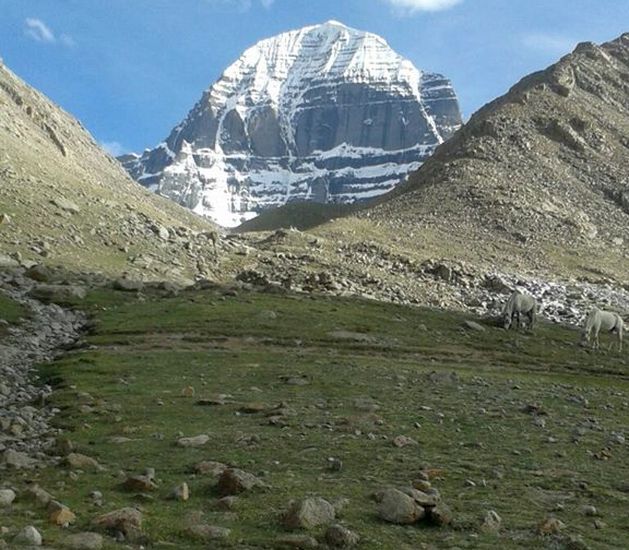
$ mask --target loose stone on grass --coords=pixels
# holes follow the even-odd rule
[[[104,539],[100,534],[91,532],[84,532],[71,535],[66,538],[64,542],[64,547],[73,550],[101,550],[104,543]]]
[[[485,513],[481,527],[481,530],[488,533],[495,533],[499,531],[501,527],[502,521],[501,517],[494,510],[490,510]]]
[[[66,506],[56,501],[51,501],[48,506],[48,517],[50,522],[59,526],[68,526],[76,521],[76,515]]]
[[[13,490],[9,489],[2,489],[0,492],[0,507],[7,507],[11,505],[16,498],[16,494]]]
[[[277,548],[284,548],[288,549],[292,548],[305,550],[319,547],[318,541],[313,537],[309,535],[295,534],[289,535],[282,535],[275,540],[275,544]]]
[[[192,471],[199,475],[209,476],[218,478],[228,467],[227,465],[219,462],[213,461],[203,461],[193,466]]]
[[[325,533],[325,540],[329,546],[336,548],[349,548],[354,546],[358,543],[360,539],[359,535],[340,524],[336,524],[329,526]]]
[[[412,524],[422,519],[425,515],[425,510],[415,502],[415,500],[406,494],[396,489],[391,488],[383,491],[379,496],[378,514],[380,518],[387,522],[397,524]]]
[[[191,437],[182,437],[177,440],[177,446],[187,448],[196,448],[201,447],[205,445],[209,442],[210,438],[207,434],[202,434],[197,436]]]
[[[169,496],[170,500],[188,501],[190,497],[190,493],[188,483],[184,482],[179,485],[173,488]]]
[[[537,529],[538,534],[543,535],[555,535],[561,532],[566,526],[562,521],[557,518],[553,517],[547,517],[538,524]]]
[[[22,529],[13,539],[13,543],[17,545],[26,546],[41,546],[43,541],[40,533],[35,527],[31,526],[27,526]]]
[[[98,516],[92,521],[92,525],[110,531],[118,531],[122,533],[126,536],[130,536],[135,535],[140,532],[142,524],[142,514],[138,509],[128,507],[120,509]]]
[[[102,471],[104,468],[94,458],[78,453],[70,453],[66,458],[66,463],[71,469],[90,470]]]
[[[333,505],[323,498],[317,497],[312,497],[299,501],[292,501],[283,516],[283,523],[286,528],[291,529],[311,529],[318,526],[330,524],[335,518],[336,511]]]
[[[186,533],[193,538],[204,541],[223,540],[229,538],[231,531],[230,529],[218,526],[202,524],[190,526],[186,531]]]
[[[234,495],[252,490],[258,488],[268,488],[268,485],[254,475],[242,470],[234,468],[227,468],[221,475],[218,482],[218,491],[221,496],[225,496]]]

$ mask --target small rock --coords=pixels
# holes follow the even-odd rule
[[[537,532],[541,535],[552,535],[557,534],[567,526],[558,519],[554,517],[546,517],[537,527]]]
[[[325,535],[325,540],[329,546],[336,548],[349,548],[358,544],[360,538],[357,534],[345,527],[339,524],[334,524],[327,528]]]
[[[139,280],[135,280],[129,279],[125,277],[122,277],[115,280],[112,285],[115,290],[126,292],[138,292],[142,290],[144,286],[143,282]]]
[[[179,447],[192,448],[196,448],[201,447],[208,443],[210,439],[209,435],[203,434],[197,436],[191,437],[183,437],[178,439],[177,444]]]
[[[464,328],[479,332],[483,332],[487,329],[484,326],[474,321],[468,320],[467,320],[463,322],[463,324]]]
[[[25,527],[14,537],[13,542],[18,545],[27,546],[42,546],[42,536],[36,528],[32,526]]]
[[[403,435],[399,435],[393,439],[392,443],[395,447],[402,448],[408,446],[417,446],[418,442],[409,437]]]
[[[425,510],[415,502],[415,500],[406,494],[396,489],[391,488],[384,491],[380,496],[380,500],[378,508],[378,514],[381,519],[390,523],[399,524],[411,524],[416,522],[425,516]]]
[[[42,506],[47,506],[54,498],[52,495],[37,485],[35,484],[27,489],[24,494],[27,498],[34,500]]]
[[[16,494],[13,490],[9,489],[2,489],[0,492],[0,507],[6,507],[11,505],[16,498]]]
[[[231,511],[235,509],[238,501],[238,497],[232,496],[227,496],[219,499],[216,503],[216,507],[220,510],[227,511]]]
[[[54,524],[60,526],[67,526],[76,521],[76,515],[66,506],[56,501],[51,501],[48,506],[49,521]]]
[[[429,513],[429,521],[437,526],[444,526],[449,525],[452,521],[452,515],[451,511],[448,506],[443,503],[439,503],[434,507],[428,509]]]
[[[215,540],[223,540],[229,538],[231,531],[230,529],[212,525],[198,524],[189,527],[186,531],[188,535],[193,538],[206,541]]]
[[[193,467],[193,472],[200,475],[205,475],[215,477],[219,477],[228,467],[227,465],[219,462],[211,461],[204,461],[197,464]]]
[[[323,498],[317,497],[312,497],[299,501],[293,501],[284,515],[283,522],[284,526],[289,529],[310,529],[322,525],[330,524],[335,518],[335,510],[333,505]]]
[[[227,496],[234,495],[257,488],[266,488],[269,486],[252,474],[236,468],[227,468],[221,475],[218,482],[218,491],[221,496]]]
[[[581,512],[585,515],[591,517],[597,516],[598,512],[595,506],[591,505],[585,505],[581,508]]]
[[[316,539],[308,535],[295,534],[291,535],[285,535],[278,537],[275,541],[275,548],[290,548],[303,549],[305,550],[313,548],[318,548],[318,543]]]
[[[481,527],[482,531],[490,533],[495,533],[499,531],[501,527],[502,520],[500,516],[494,510],[490,510],[485,513]]]
[[[31,469],[36,466],[38,462],[34,459],[30,458],[27,454],[11,449],[7,449],[3,454],[2,459],[0,462],[6,465],[7,467],[17,469]]]
[[[90,470],[102,471],[103,467],[93,458],[79,453],[70,453],[66,458],[66,463],[69,467],[73,469]]]
[[[138,509],[126,507],[96,517],[92,522],[94,526],[109,530],[119,531],[128,536],[137,534],[141,528],[142,522],[142,514]]]
[[[80,212],[80,208],[73,202],[62,197],[58,197],[51,200],[52,205],[53,204],[62,210],[73,214],[77,214]]]
[[[182,389],[181,393],[182,397],[192,398],[195,394],[195,390],[194,387],[190,386],[187,386]]]
[[[173,500],[184,501],[188,501],[190,496],[189,488],[188,483],[184,482],[174,488],[171,492],[170,497]]]
[[[100,534],[91,532],[84,532],[71,535],[65,539],[64,546],[72,550],[101,550],[104,543],[104,539]]]
[[[151,477],[144,475],[129,476],[123,483],[123,488],[128,491],[135,492],[147,492],[155,490],[157,486],[153,481]]]

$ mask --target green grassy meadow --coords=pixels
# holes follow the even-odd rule
[[[278,518],[290,500],[315,495],[331,500],[348,499],[339,521],[361,535],[360,549],[467,548],[629,548],[629,449],[615,434],[626,434],[629,423],[629,368],[626,354],[595,353],[577,346],[578,332],[542,322],[534,334],[507,332],[486,322],[484,332],[463,328],[464,315],[354,299],[245,292],[230,293],[218,288],[167,297],[97,291],[83,303],[95,321],[86,345],[41,368],[42,379],[55,385],[54,403],[61,411],[56,421],[80,452],[97,459],[105,471],[71,474],[64,466],[13,474],[0,471],[18,490],[36,482],[77,513],[77,524],[65,530],[48,524],[45,513],[20,498],[0,522],[11,529],[31,523],[42,530],[47,545],[60,548],[67,533],[87,530],[94,516],[125,506],[140,506],[144,516],[143,530],[152,545],[165,548],[278,548],[276,539],[286,533]],[[453,512],[454,522],[448,527],[396,526],[379,521],[371,494],[384,487],[409,485],[421,471],[432,471],[432,482]],[[214,479],[192,473],[192,465],[204,460],[220,461],[260,476],[271,488],[241,495],[233,511],[218,511]],[[139,496],[120,489],[125,474],[138,474],[148,467],[155,468],[159,487],[149,496]],[[208,546],[187,536],[186,527],[199,521],[233,530],[228,540]],[[539,536],[536,525],[551,514],[567,524],[559,536]],[[480,528],[485,511],[494,510],[503,518],[498,534],[483,533]],[[176,447],[179,436],[210,435],[209,444],[197,449]],[[186,503],[166,499],[171,488],[186,480],[192,495]],[[419,443],[397,449],[391,441],[402,434]],[[252,402],[264,405],[262,412],[247,414],[241,409]],[[222,395],[223,405],[203,406],[196,402]],[[339,472],[327,468],[330,456],[343,461]],[[103,506],[93,504],[91,491],[103,492]],[[582,506],[596,506],[598,517],[585,516]],[[279,422],[269,419],[276,406],[285,412]],[[195,389],[193,398],[181,395],[188,385]],[[110,538],[107,548],[121,547]]]

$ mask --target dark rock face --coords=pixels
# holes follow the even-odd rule
[[[389,190],[414,170],[462,124],[458,103],[450,82],[441,75],[423,73],[397,54],[378,36],[350,29],[336,22],[328,23],[287,33],[263,41],[246,51],[202,97],[183,122],[174,129],[165,142],[139,156],[125,155],[119,159],[131,175],[145,186],[227,226],[236,225],[265,209],[296,200],[349,203],[370,198]]]

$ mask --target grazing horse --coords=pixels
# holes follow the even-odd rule
[[[517,289],[512,294],[505,305],[502,313],[503,325],[506,330],[509,330],[515,319],[517,323],[515,328],[519,329],[523,326],[521,316],[524,315],[529,319],[528,328],[532,330],[534,328],[537,309],[537,302],[531,295],[520,293]]]
[[[624,326],[624,322],[622,318],[619,314],[595,308],[591,310],[586,319],[581,340],[582,344],[589,344],[592,339],[592,349],[600,349],[599,334],[600,331],[611,333],[615,332],[617,336],[618,347],[618,351],[622,352],[622,345]],[[614,343],[610,343],[610,351]]]

